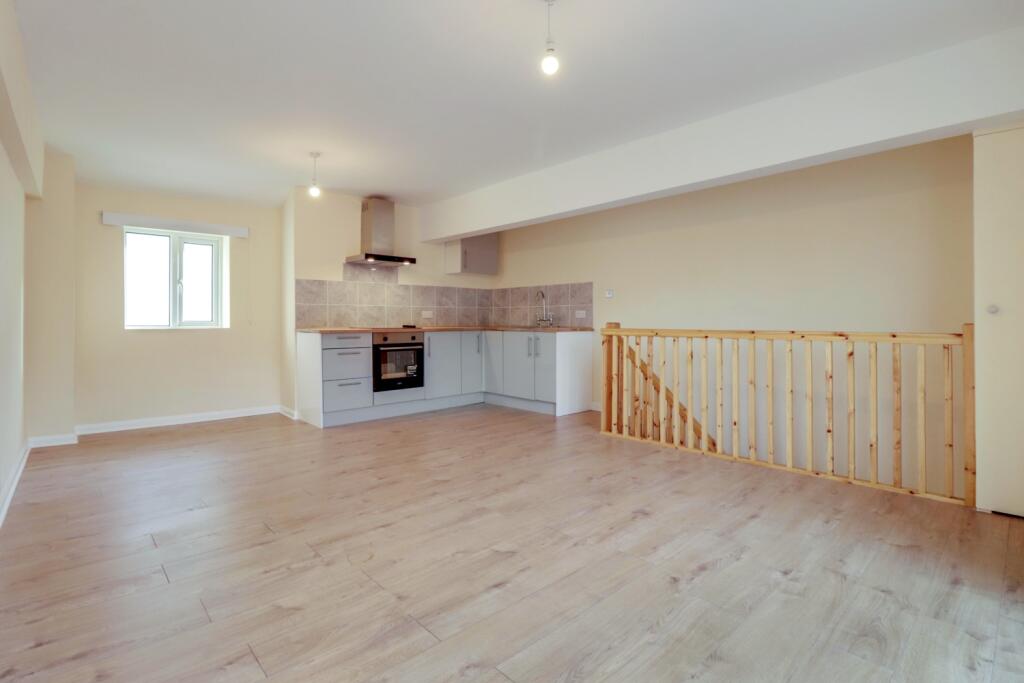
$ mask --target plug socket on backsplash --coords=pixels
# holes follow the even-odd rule
[[[295,288],[296,328],[364,326],[379,327],[402,321],[424,327],[464,325],[534,326],[544,310],[539,292],[543,292],[552,326],[593,327],[593,283],[586,282],[489,289],[397,284],[397,269],[370,270],[364,266],[345,264],[344,279],[339,281],[297,279]]]

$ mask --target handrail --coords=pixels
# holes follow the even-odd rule
[[[621,327],[619,323],[608,323],[601,331],[604,354],[601,432],[619,437],[642,440],[753,464],[966,505],[975,506],[974,329],[968,323],[957,333],[670,329]],[[928,377],[941,378],[941,391],[928,392]],[[776,383],[777,359],[785,361],[780,383]],[[836,408],[845,408],[846,420],[836,423]],[[954,364],[959,362],[962,374],[959,384],[954,379]],[[776,401],[781,395],[785,408],[776,416]],[[794,347],[801,370],[794,378]],[[891,349],[891,359],[879,353],[880,347]],[[904,394],[905,374],[913,386]],[[879,367],[890,374],[879,382]],[[956,474],[956,462],[963,468],[959,482]],[[845,372],[835,373],[837,363],[845,366]],[[929,348],[941,353],[941,359],[927,352]],[[741,347],[745,370],[741,378]],[[713,418],[716,436],[709,434]],[[905,432],[904,422],[914,424]],[[714,381],[708,367],[714,365]]]

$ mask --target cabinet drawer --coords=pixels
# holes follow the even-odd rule
[[[325,413],[371,406],[373,402],[372,379],[368,378],[333,381],[327,381],[323,383],[323,409]]]
[[[322,351],[323,380],[334,380],[356,378],[366,378],[372,376],[371,349],[367,348],[353,348],[349,349],[326,349]]]
[[[321,334],[322,349],[341,348],[347,348],[370,347],[372,343],[370,333],[337,333],[333,334]]]

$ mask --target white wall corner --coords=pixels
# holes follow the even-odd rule
[[[11,479],[9,490],[4,493],[2,500],[0,500],[0,528],[2,528],[4,522],[8,511],[12,503],[18,484],[23,473],[31,450],[30,446],[26,444],[21,455],[17,466]]]
[[[290,408],[282,405],[278,407],[278,412],[283,415],[293,420],[297,420],[297,414],[295,410]]]
[[[5,46],[0,52],[0,141],[26,195],[34,197],[42,196],[45,146],[37,111],[29,80],[15,6],[13,0],[0,0],[0,45]]]

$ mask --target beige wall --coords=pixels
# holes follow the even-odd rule
[[[278,405],[280,401],[281,323],[281,210],[230,200],[209,199],[80,183],[77,188],[76,213],[78,251],[77,292],[76,412],[78,425]],[[121,230],[101,223],[100,212],[105,210],[249,227],[249,239],[232,238],[230,246],[231,328],[204,330],[125,330],[123,324],[123,250]]]
[[[62,435],[71,438],[75,425],[74,395],[76,322],[75,302],[76,270],[75,187],[75,165],[70,156],[50,148],[45,151],[44,199],[27,199],[26,204],[25,286],[25,396],[26,430],[29,437]]]
[[[0,513],[10,491],[25,448],[23,417],[23,322],[24,266],[24,191],[2,147],[0,147],[0,335]]]
[[[595,325],[617,320],[626,325],[676,327],[886,330],[895,329],[950,331],[971,319],[971,139],[960,137],[502,233],[502,287],[541,282],[595,281]],[[605,289],[614,289],[614,299],[604,299]]]
[[[975,184],[974,225],[976,345],[978,507],[1024,516],[1024,457],[1017,423],[1024,377],[1024,359],[1020,352],[1024,330],[1024,186],[1024,127],[977,136],[974,143]],[[990,305],[999,306],[996,315],[986,311]]]

